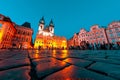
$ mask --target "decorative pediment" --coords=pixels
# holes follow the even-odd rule
[[[92,26],[91,29],[90,27],[91,31],[99,29],[99,26],[97,25]]]
[[[88,32],[84,29],[81,29],[80,31],[80,35],[81,34]]]
[[[120,26],[120,22],[118,21],[114,22],[113,22],[108,25],[108,28],[112,28]]]

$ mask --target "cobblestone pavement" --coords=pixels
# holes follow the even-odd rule
[[[79,50],[38,50],[0,50],[0,80],[120,80],[120,51],[118,50],[105,50],[107,51],[101,50],[83,50],[85,51]]]

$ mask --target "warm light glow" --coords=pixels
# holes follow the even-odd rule
[[[68,52],[68,50],[62,50],[62,54],[63,53],[67,54]]]
[[[2,40],[2,35],[3,35],[2,31],[0,31],[0,40]]]
[[[35,54],[34,52],[33,57],[37,59],[38,57],[39,59],[39,50],[35,50]]]
[[[34,56],[34,58],[39,58],[39,54],[37,53],[35,53]]]
[[[52,53],[55,54],[56,54],[56,50],[53,50]]]
[[[3,32],[2,25],[0,25],[0,42],[2,40]]]
[[[62,57],[65,58],[68,56],[68,50],[62,50]]]
[[[52,50],[52,56],[55,57],[56,57],[56,50]]]
[[[67,41],[63,41],[61,42],[65,42]]]
[[[35,50],[35,54],[36,52],[38,55],[39,51],[40,50]]]

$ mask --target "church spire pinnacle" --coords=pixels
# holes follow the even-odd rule
[[[45,24],[44,16],[40,19],[39,23],[44,24]]]
[[[55,27],[54,26],[52,18],[49,24],[49,26]]]

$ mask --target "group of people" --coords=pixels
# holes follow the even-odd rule
[[[110,43],[108,44],[104,43],[102,44],[98,43],[100,44],[93,43],[95,44],[90,44],[90,43],[83,41],[85,42],[81,42],[80,46],[70,46],[69,49],[73,49],[82,50],[120,50],[120,45],[116,43],[117,44]]]

